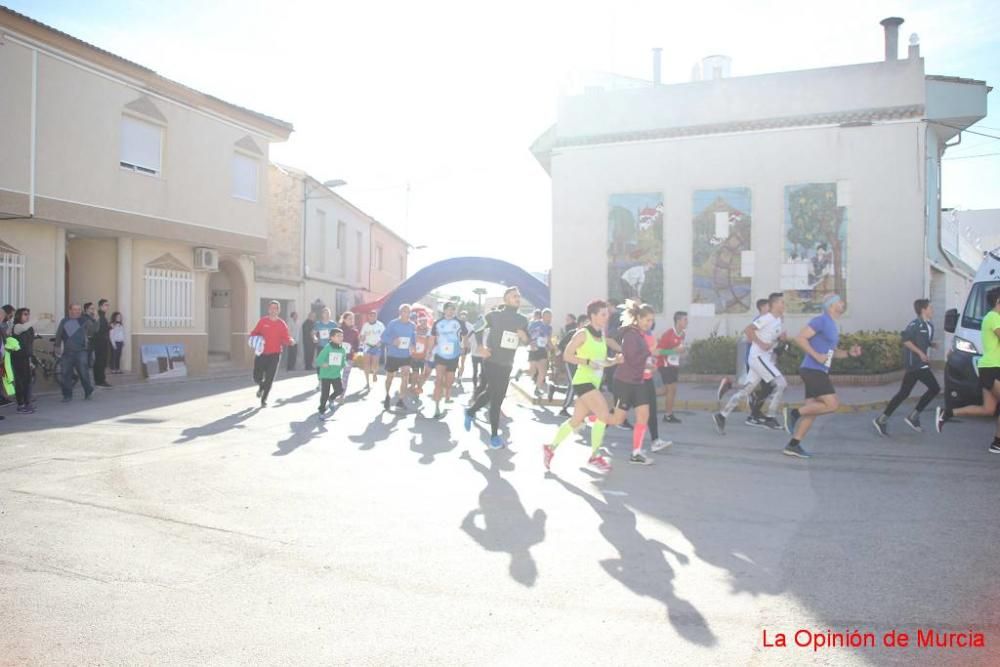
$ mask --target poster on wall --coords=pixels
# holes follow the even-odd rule
[[[848,220],[847,206],[838,203],[838,183],[811,183],[785,186],[784,256],[781,271],[780,287],[785,293],[786,311],[792,313],[821,313],[823,299],[832,293],[840,294],[846,301],[847,267],[847,248],[846,235]]]
[[[622,302],[628,298],[637,299],[653,306],[657,313],[663,313],[663,196],[657,193],[612,194],[609,199],[608,228],[608,274],[609,298]]]
[[[144,376],[148,379],[159,379],[175,377],[183,377],[187,375],[185,356],[185,348],[183,344],[158,344],[154,345],[140,345],[140,355]]]
[[[708,190],[695,190],[693,198],[693,281],[692,304],[712,304],[714,313],[745,313],[751,310],[751,284],[754,267],[754,257],[751,247],[751,193],[749,188],[724,188]]]

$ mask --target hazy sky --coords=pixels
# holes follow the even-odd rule
[[[206,93],[292,122],[297,129],[289,142],[272,146],[272,159],[306,169],[320,180],[342,178],[350,184],[338,191],[424,249],[413,254],[411,270],[445,257],[483,254],[513,261],[530,270],[547,270],[550,262],[550,181],[527,148],[554,120],[557,90],[570,71],[600,70],[645,78],[651,77],[650,47],[663,46],[664,82],[689,81],[692,65],[704,55],[729,54],[734,76],[882,60],[883,40],[880,18],[903,16],[900,52],[904,57],[908,35],[918,32],[928,73],[976,78],[1000,85],[1000,1],[717,2],[541,0],[498,3],[421,1],[302,2],[293,0],[47,1],[0,0],[14,9]],[[966,134],[961,145],[947,156],[995,155],[945,161],[943,205],[965,208],[1000,208],[1000,141]],[[991,113],[980,130],[1000,137],[1000,105],[990,94]]]

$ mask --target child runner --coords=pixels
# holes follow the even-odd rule
[[[927,388],[914,409],[903,421],[917,432],[923,431],[920,421],[920,414],[940,391],[939,385],[929,365],[929,349],[937,346],[933,341],[934,327],[932,323],[933,310],[929,299],[917,299],[913,305],[917,317],[911,321],[901,335],[904,352],[905,373],[899,391],[890,401],[884,412],[872,421],[879,436],[888,436],[887,423],[892,414],[910,394],[918,381],[923,383]]]
[[[677,424],[682,422],[674,414],[674,408],[679,374],[680,356],[684,351],[684,344],[685,334],[688,322],[688,317],[686,311],[676,311],[673,316],[674,326],[663,334],[659,340],[656,352],[656,362],[661,379],[664,386],[664,411],[663,422]]]
[[[551,443],[543,446],[543,460],[545,468],[549,469],[556,450],[569,435],[580,430],[588,416],[592,414],[597,417],[591,428],[591,455],[587,463],[605,473],[610,472],[611,465],[601,447],[607,424],[618,425],[625,419],[626,411],[609,410],[607,402],[599,389],[605,367],[620,364],[623,360],[620,346],[605,335],[604,330],[608,323],[609,315],[608,303],[597,299],[587,305],[588,325],[576,331],[562,358],[567,363],[577,367],[572,379],[575,395],[573,416],[559,427]],[[608,361],[608,348],[619,353],[612,361]]]
[[[462,328],[462,323],[455,318],[456,305],[449,302],[444,306],[444,317],[435,322],[432,330],[433,358],[436,368],[434,396],[435,408],[434,418],[440,418],[443,414],[440,408],[440,402],[444,397],[449,404],[451,400],[450,394],[459,360],[463,343]]]
[[[269,394],[275,377],[279,362],[282,348],[293,345],[294,341],[289,332],[287,325],[279,316],[281,307],[279,301],[271,300],[268,306],[268,315],[261,318],[248,336],[262,336],[264,343],[263,352],[254,359],[253,378],[258,387],[257,396],[260,400],[261,407],[266,407]]]
[[[412,364],[412,357],[415,328],[410,319],[411,308],[406,303],[399,307],[399,317],[391,322],[386,326],[381,338],[382,343],[386,348],[386,377],[385,386],[386,394],[383,403],[384,409],[388,410],[390,406],[390,397],[392,382],[397,372],[401,375],[400,391],[396,394],[396,407],[405,408],[404,398],[407,392]]]
[[[385,330],[385,325],[377,319],[377,312],[369,311],[367,315],[367,320],[362,327],[360,333],[360,339],[364,346],[364,370],[366,385],[366,390],[370,390],[372,384],[377,383],[377,372],[382,349],[382,336]]]
[[[326,344],[320,351],[315,360],[321,382],[320,402],[318,411],[319,419],[324,420],[334,412],[334,403],[338,397],[344,394],[344,387],[342,381],[342,375],[348,361],[349,353],[343,343],[344,338],[343,333],[338,327],[331,331]],[[329,404],[329,415],[326,413]]]
[[[344,391],[338,400],[342,401],[346,398],[349,382],[350,373],[353,366],[353,356],[357,353],[360,348],[360,336],[358,331],[354,326],[354,312],[347,311],[340,316],[340,326],[343,336],[343,346],[346,351],[346,361],[342,376],[342,382]]]
[[[990,289],[986,296],[986,304],[989,310],[984,315],[981,326],[981,336],[983,348],[983,354],[978,363],[979,376],[983,399],[982,405],[973,405],[955,409],[937,407],[936,422],[937,431],[941,433],[944,423],[954,416],[977,416],[992,417],[996,414],[997,406],[1000,401],[1000,287]],[[1000,454],[1000,419],[998,419],[993,441],[988,449],[989,453]]]
[[[645,376],[651,356],[650,349],[645,337],[652,325],[654,313],[652,306],[629,300],[622,315],[622,326],[619,331],[623,360],[616,368],[614,376],[614,393],[616,401],[616,408],[626,412],[631,408],[635,410],[635,423],[632,430],[632,453],[628,462],[641,465],[649,465],[654,462],[643,454],[642,447],[649,420],[648,392],[645,383]]]
[[[324,307],[321,311],[321,315],[320,320],[314,323],[312,333],[314,340],[314,348],[318,350],[322,349],[328,341],[331,333],[333,329],[338,328],[337,324],[332,318],[332,313],[329,307]],[[321,389],[321,385],[317,366],[316,372],[317,384],[317,390]]]
[[[528,327],[528,333],[530,341],[528,360],[529,360],[529,373],[535,385],[534,393],[537,398],[543,396],[547,381],[548,357],[552,334],[552,311],[547,308],[540,312],[540,318],[531,322]]]
[[[816,417],[835,412],[840,404],[828,375],[833,359],[861,356],[862,351],[859,345],[853,345],[849,351],[838,349],[839,329],[836,321],[843,314],[845,307],[840,296],[833,294],[823,300],[824,314],[813,318],[794,341],[806,353],[798,372],[804,383],[806,402],[801,409],[786,410],[786,429],[792,434],[792,438],[784,449],[783,454],[795,457],[810,458],[810,454],[801,447],[800,442],[806,435]]]

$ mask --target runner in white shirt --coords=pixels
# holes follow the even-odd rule
[[[752,342],[748,360],[748,369],[747,378],[741,389],[732,396],[724,408],[712,416],[720,435],[725,433],[726,419],[733,410],[749,397],[760,382],[772,382],[775,386],[767,407],[767,415],[762,422],[748,420],[748,424],[764,426],[773,430],[782,430],[776,416],[787,382],[777,366],[774,351],[775,346],[786,336],[782,319],[785,307],[782,292],[769,295],[770,312],[756,319],[745,331]]]
[[[359,335],[364,353],[363,371],[365,375],[366,387],[370,387],[371,383],[377,382],[377,374],[381,352],[381,339],[385,329],[385,325],[377,319],[377,312],[369,311],[366,322],[362,327]]]

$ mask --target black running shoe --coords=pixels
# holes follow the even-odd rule
[[[888,437],[887,422],[884,414],[882,414],[873,419],[873,425],[878,434],[883,437]]]
[[[716,413],[712,415],[714,423],[719,434],[725,435],[726,417],[720,413]]]
[[[798,444],[789,444],[784,448],[782,453],[787,456],[802,458],[806,459],[811,458],[811,455]]]
[[[761,422],[760,420],[760,425],[767,428],[771,430],[783,430],[783,427],[777,419],[773,417],[765,417]]]
[[[664,423],[678,424],[682,421],[673,414],[664,415],[662,419]]]
[[[919,414],[914,413],[904,418],[904,422],[914,430],[918,432],[923,432],[923,429],[920,420]]]
[[[994,440],[988,449],[988,452],[992,454],[1000,454],[1000,440],[994,438]]]
[[[383,406],[385,410],[389,410],[390,408],[390,398],[387,394],[383,402]]]

